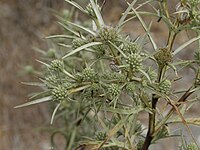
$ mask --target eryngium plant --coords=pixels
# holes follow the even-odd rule
[[[192,139],[191,143],[181,145],[179,149],[186,150],[195,150],[199,149],[196,141],[189,128],[189,124],[200,125],[200,119],[196,118],[185,118],[184,113],[200,98],[195,93],[199,92],[200,78],[200,15],[198,5],[200,0],[180,0],[178,4],[174,7],[175,12],[169,12],[168,5],[169,2],[165,0],[161,1],[150,0],[136,5],[137,0],[127,3],[127,8],[123,13],[118,23],[114,26],[106,25],[101,14],[101,10],[104,5],[98,4],[96,0],[91,0],[85,9],[74,1],[64,0],[70,4],[78,11],[89,16],[91,20],[86,23],[74,23],[73,16],[69,11],[65,11],[65,19],[61,19],[60,24],[65,30],[64,34],[48,36],[47,39],[50,39],[57,44],[55,50],[50,49],[46,52],[39,50],[45,56],[42,61],[37,60],[43,65],[43,70],[42,75],[38,77],[42,83],[28,83],[26,84],[40,86],[43,90],[42,92],[32,96],[30,102],[15,107],[17,108],[49,101],[53,107],[52,116],[50,123],[52,124],[54,120],[60,119],[60,123],[63,128],[55,129],[52,134],[52,145],[55,149],[54,136],[57,133],[61,133],[66,140],[66,145],[65,149],[70,150],[74,149],[81,150],[147,150],[151,144],[155,144],[159,139],[176,136],[178,134],[170,131],[169,125],[176,123],[183,123]],[[165,47],[158,47],[150,32],[151,24],[147,25],[141,16],[150,16],[157,17],[158,22],[164,22],[168,28],[169,32]],[[127,35],[123,34],[123,28],[125,24],[134,19],[138,19],[145,33],[134,39]],[[182,78],[181,71],[187,67],[192,68],[194,72],[193,76],[194,80],[190,84],[189,88],[174,88],[176,83],[180,83]],[[192,60],[184,60],[178,59],[178,55],[182,50],[193,42],[197,42],[198,44]],[[180,45],[179,47],[174,49],[175,39],[180,32],[191,30],[197,35]],[[138,117],[140,113],[148,114],[148,124],[142,123]],[[143,11],[140,8],[148,4],[153,8],[151,12]]]

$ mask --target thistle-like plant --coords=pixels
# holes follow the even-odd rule
[[[64,0],[74,7],[73,11],[78,11],[89,16],[90,19],[87,24],[74,22],[73,15],[68,11],[65,12],[65,19],[61,18],[60,25],[64,28],[64,33],[59,35],[53,35],[46,37],[55,43],[55,51],[51,48],[47,52],[39,50],[44,56],[42,59],[37,61],[43,65],[41,76],[38,77],[42,83],[27,83],[25,84],[40,86],[43,91],[32,96],[30,102],[15,107],[18,108],[49,101],[53,109],[50,123],[52,124],[54,120],[61,119],[60,123],[63,128],[58,128],[53,131],[51,139],[53,147],[57,147],[53,140],[56,133],[61,133],[66,141],[66,145],[65,149],[70,150],[74,149],[79,150],[148,150],[151,144],[155,144],[160,139],[176,136],[178,135],[170,130],[170,126],[176,123],[181,123],[185,126],[193,140],[190,144],[183,144],[179,149],[186,150],[197,150],[199,147],[190,129],[189,124],[200,125],[200,118],[185,118],[184,114],[191,106],[199,100],[198,94],[200,83],[200,21],[199,0],[180,0],[178,4],[174,7],[175,12],[170,12],[168,8],[169,1],[163,0],[156,1],[150,0],[144,2],[138,5],[140,1],[134,0],[130,3],[127,2],[127,8],[115,26],[108,25],[104,22],[101,12],[103,5],[98,4],[97,0],[91,0],[85,8],[73,1],[69,0]],[[165,46],[159,48],[150,31],[151,23],[148,26],[143,19],[142,16],[152,16],[157,18],[159,22],[165,22],[169,33]],[[134,38],[123,33],[123,28],[125,24],[137,18],[145,32],[141,34],[138,38]],[[180,83],[183,76],[180,72],[187,67],[193,69],[194,73],[193,80],[190,84],[189,88],[184,89],[174,88],[176,83]],[[189,45],[196,41],[198,44],[192,60],[182,60],[178,58],[178,54]],[[197,35],[180,45],[178,48],[173,48],[176,43],[176,38],[181,32],[191,30]],[[142,112],[148,114],[148,124],[141,122],[139,116]],[[140,9],[146,5],[151,6],[153,11],[150,12]],[[153,46],[147,46],[147,42]]]

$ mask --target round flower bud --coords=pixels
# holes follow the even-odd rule
[[[99,34],[100,37],[102,41],[108,42],[109,41],[113,41],[111,42],[116,41],[117,41],[118,37],[118,34],[117,29],[116,29],[112,27],[108,26],[109,27],[104,27],[100,29]]]
[[[95,73],[94,69],[89,68],[85,68],[82,72],[83,81],[90,81],[95,79],[96,77],[96,71]]]
[[[72,48],[75,49],[76,49],[86,44],[86,40],[85,42],[84,40],[80,38],[75,38],[77,39],[73,39],[72,44]]]
[[[108,89],[109,98],[113,99],[113,98],[117,97],[120,93],[120,91],[121,91],[119,86],[116,84],[111,84]]]
[[[34,73],[34,69],[33,66],[29,65],[27,65],[27,67],[26,65],[24,69],[25,73],[31,74]]]
[[[171,83],[169,80],[166,80],[162,81],[159,85],[159,92],[166,94],[169,94],[170,93]]]
[[[187,145],[187,150],[198,150],[198,148],[196,144],[195,143],[191,143]]]
[[[133,42],[129,42],[126,44],[125,45],[123,48],[123,51],[129,53],[130,54],[138,52],[139,48],[139,45],[137,43]]]
[[[168,49],[164,48],[160,48],[154,56],[154,57],[157,61],[158,64],[162,66],[169,64],[168,63],[172,61],[172,54]]]
[[[68,94],[66,88],[60,85],[56,87],[52,90],[53,99],[58,101],[62,101],[68,97]]]
[[[176,6],[177,20],[178,18],[179,23],[181,23],[181,24],[189,22],[191,20],[190,9],[190,5],[188,3],[185,5],[180,4],[182,3],[178,3]]]
[[[64,66],[63,61],[56,59],[58,60],[53,60],[50,65],[50,69],[53,71],[58,71],[62,70]]]
[[[130,54],[127,59],[126,61],[127,63],[133,71],[138,71],[139,69],[142,65],[142,58],[139,54],[135,53],[136,54]]]
[[[107,136],[106,132],[99,132],[95,133],[95,139],[99,141],[104,141],[105,140]]]

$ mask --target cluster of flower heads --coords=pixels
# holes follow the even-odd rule
[[[83,38],[78,37],[73,39],[71,43],[73,50],[92,42],[101,42],[102,44],[98,45],[94,45],[89,48],[97,52],[90,55],[89,60],[85,60],[85,63],[78,63],[72,60],[73,59],[67,60],[57,59],[52,61],[49,66],[50,75],[45,78],[45,83],[51,91],[53,98],[59,101],[65,100],[69,98],[68,90],[78,88],[87,84],[91,86],[82,90],[78,90],[80,96],[84,96],[91,99],[96,97],[100,98],[105,97],[110,100],[116,99],[120,97],[121,91],[125,91],[128,93],[133,92],[134,94],[136,85],[141,84],[141,87],[145,87],[149,82],[145,76],[139,71],[147,69],[143,67],[144,56],[142,52],[143,47],[136,41],[131,41],[130,38],[124,39],[122,41],[122,36],[117,28],[109,26],[105,26],[100,29],[96,31],[96,35],[88,35]],[[157,61],[159,65],[167,65],[167,63],[171,62],[172,57],[171,53],[164,49],[160,49],[154,56]],[[162,93],[169,94],[171,85],[168,81],[162,81],[159,86],[158,91]],[[65,74],[67,65],[73,63],[73,62],[79,65],[74,68],[74,73],[70,72],[74,76],[73,79]],[[102,71],[100,66],[100,62],[96,61],[95,63],[90,59],[95,58],[94,60],[98,60],[98,58],[102,58],[103,65],[104,69]],[[151,71],[147,71],[150,79],[155,80],[155,72]],[[135,82],[131,81],[133,76],[141,78],[141,80]],[[89,64],[86,65],[87,62],[94,63],[91,67],[85,67],[89,65]],[[84,49],[83,52],[76,56],[81,57],[84,53]],[[114,44],[117,47],[113,47]],[[79,68],[76,71],[76,67]]]

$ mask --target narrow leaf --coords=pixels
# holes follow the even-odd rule
[[[67,21],[67,23],[74,26],[75,27],[82,29],[82,30],[87,32],[95,36],[96,35],[95,32],[94,32],[91,30],[80,25]]]
[[[67,26],[64,24],[60,22],[57,23],[59,24],[65,29],[72,33],[78,37],[80,37],[80,33],[77,32],[71,29]]]
[[[120,19],[118,23],[118,26],[119,28],[123,25],[126,18],[128,14],[132,8],[133,6],[137,1],[138,0],[134,0],[129,6],[124,13]]]
[[[127,58],[126,54],[119,48],[113,43],[110,41],[109,42],[110,44],[123,55],[124,58]]]
[[[50,124],[53,124],[54,118],[57,111],[61,104],[62,103],[59,103],[54,110],[51,118]]]
[[[26,103],[21,105],[16,106],[13,108],[19,108],[28,106],[40,103],[46,102],[52,100],[52,96],[47,96],[49,97],[46,97],[32,101]]]
[[[187,123],[187,124],[196,125],[196,126],[200,126],[200,118],[187,118],[185,119]],[[175,119],[177,120],[172,120],[168,122],[167,123],[167,124],[178,123],[182,123],[182,120],[180,119]]]
[[[59,38],[67,38],[72,39],[77,38],[75,36],[67,35],[53,35],[45,37],[46,39]]]
[[[25,85],[35,86],[44,87],[46,85],[44,83],[32,82],[20,82]]]
[[[69,90],[69,94],[71,94],[85,89],[91,86],[92,85],[87,85],[73,89]]]
[[[91,47],[93,46],[103,44],[100,42],[91,42],[93,43],[89,43],[82,46],[76,49],[62,57],[62,59],[66,59],[65,58],[70,56],[86,48]]]
[[[141,69],[138,70],[148,79],[151,84],[152,82],[149,76],[146,72]]]
[[[90,0],[90,2],[95,12],[97,18],[100,25],[101,26],[105,26],[105,24],[100,12],[97,5],[95,4],[94,0]]]
[[[73,1],[69,0],[65,0],[66,2],[72,5],[76,8],[85,13],[87,12],[79,5]]]
[[[65,70],[63,70],[63,74],[64,73],[69,77],[73,79],[76,79],[74,76]]]
[[[149,30],[146,25],[145,23],[137,11],[132,7],[132,9],[135,14],[139,20],[142,25],[150,40],[155,51],[157,48],[157,46],[152,37]]]
[[[183,44],[172,53],[174,55],[175,55],[185,48],[187,46],[196,41],[200,39],[200,36],[193,38]]]
[[[46,66],[46,67],[50,67],[50,65],[46,63],[36,59],[36,61]]]

